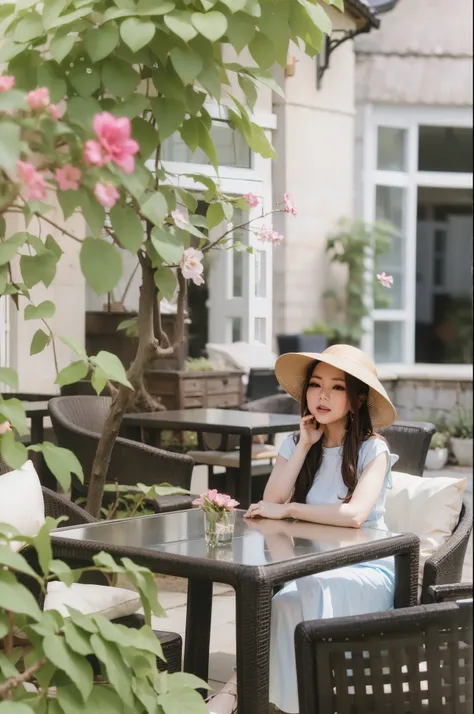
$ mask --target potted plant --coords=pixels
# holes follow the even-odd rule
[[[436,432],[432,437],[429,449],[426,457],[425,466],[428,470],[437,470],[441,469],[446,465],[448,457],[448,453],[449,435],[442,432]]]
[[[457,462],[461,466],[473,467],[473,457],[472,453],[473,443],[473,425],[472,412],[468,412],[464,410],[458,410],[453,421],[450,424],[451,443],[452,451]]]
[[[307,328],[300,333],[288,334],[279,334],[277,337],[279,355],[289,352],[321,352],[329,346],[330,342],[335,336],[334,330],[324,321],[317,321],[311,327]]]

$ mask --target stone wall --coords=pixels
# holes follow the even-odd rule
[[[473,386],[472,379],[445,380],[441,379],[425,379],[413,377],[402,377],[394,379],[383,379],[382,381],[397,410],[399,420],[429,420],[436,417],[440,418],[444,417],[448,423],[457,409],[461,409],[472,412],[473,406]]]

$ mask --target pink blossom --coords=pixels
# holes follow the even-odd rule
[[[284,196],[284,202],[285,206],[284,208],[284,212],[289,213],[290,213],[294,216],[298,215],[297,214],[294,201],[292,197],[287,193],[285,193]]]
[[[6,433],[7,432],[12,430],[12,428],[10,422],[6,421],[0,424],[0,436]]]
[[[97,183],[94,189],[94,194],[99,203],[108,209],[112,208],[114,206],[120,195],[118,190],[115,186],[111,184]]]
[[[177,209],[173,211],[172,211],[171,215],[174,221],[176,226],[181,229],[186,230],[188,226],[188,222],[185,216],[182,212],[181,210]]]
[[[134,154],[138,152],[139,146],[137,142],[130,138],[131,130],[131,124],[129,119],[125,117],[117,118],[107,112],[95,115],[93,125],[98,141],[90,140],[86,142],[84,153],[84,159],[88,163],[100,166],[113,162],[127,174],[133,173],[135,167]]]
[[[283,239],[283,235],[282,235],[270,228],[263,226],[258,229],[256,233],[258,240],[262,242],[269,242],[275,245],[279,245]]]
[[[243,197],[247,202],[250,208],[254,208],[258,206],[260,202],[258,197],[254,194],[252,193],[248,193],[244,195],[243,196]]]
[[[3,75],[5,76],[0,76],[0,92],[2,91],[6,91],[10,90],[14,87],[15,83],[15,77],[11,75]]]
[[[17,161],[16,165],[18,176],[22,184],[28,189],[27,200],[40,200],[46,197],[46,185],[45,180],[41,173],[40,174],[30,162]]]
[[[195,285],[200,285],[204,283],[202,275],[204,268],[202,264],[203,254],[201,251],[191,247],[184,251],[180,265],[183,276],[186,279],[191,279]]]
[[[64,191],[71,190],[75,191],[79,189],[79,183],[82,178],[82,172],[76,167],[70,164],[66,164],[66,165],[55,170],[55,177],[58,183],[60,190]]]
[[[36,111],[42,110],[46,108],[50,103],[50,99],[49,92],[48,88],[44,87],[40,87],[36,89],[31,91],[27,95],[27,102],[31,110]]]
[[[48,108],[49,113],[52,119],[55,121],[59,120],[62,116],[64,112],[64,111],[59,105],[51,104]]]
[[[219,493],[216,489],[213,489],[203,493],[197,498],[193,500],[193,505],[199,506],[205,510],[216,511],[222,511],[224,510],[231,511],[240,504],[230,496],[226,494]]]
[[[386,288],[391,288],[391,287],[393,283],[393,276],[389,275],[388,275],[384,272],[381,273],[376,275],[377,279],[382,286]]]

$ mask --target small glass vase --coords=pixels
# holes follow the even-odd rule
[[[205,532],[205,541],[208,546],[212,548],[222,545],[227,544],[232,541],[235,523],[235,511],[229,511],[219,512],[215,511],[203,511]]]

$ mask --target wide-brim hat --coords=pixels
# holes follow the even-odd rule
[[[315,361],[324,362],[349,374],[363,382],[369,387],[367,402],[373,428],[380,428],[390,426],[397,418],[397,412],[389,398],[385,389],[378,378],[375,365],[369,357],[361,350],[353,346],[342,344],[338,344],[329,347],[321,353],[285,353],[278,358],[275,365],[275,373],[278,381],[285,391],[300,403],[310,364]]]

